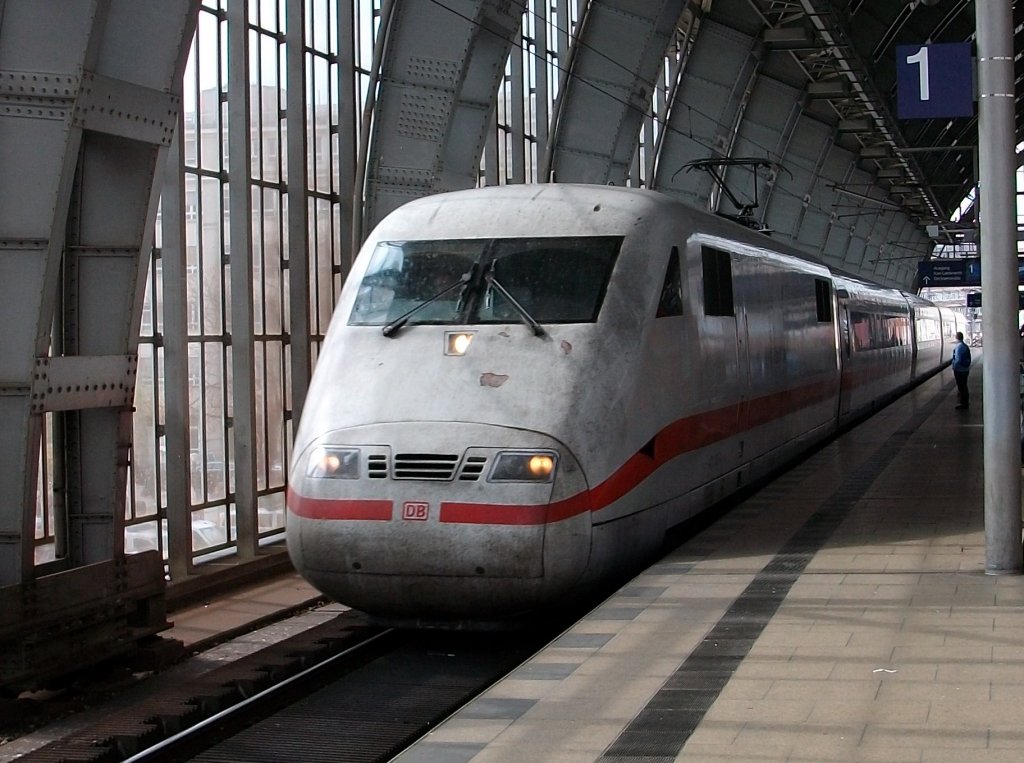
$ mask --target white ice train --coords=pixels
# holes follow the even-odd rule
[[[400,624],[463,626],[500,621],[551,606],[659,550],[667,530],[768,472],[943,366],[963,317],[912,295],[836,273],[765,236],[653,192],[610,187],[547,184],[506,186],[437,195],[410,202],[389,215],[368,238],[346,282],[313,377],[294,447],[288,494],[287,542],[295,567],[316,587],[351,607]]]

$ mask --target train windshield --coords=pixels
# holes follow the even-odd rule
[[[399,326],[417,324],[581,323],[596,322],[623,237],[561,237],[379,242],[360,286],[349,325],[383,326],[396,330]]]

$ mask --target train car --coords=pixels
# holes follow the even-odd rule
[[[649,557],[660,548],[667,530],[778,466],[907,384],[914,373],[912,313],[905,295],[833,272],[762,235],[652,192],[610,187],[551,184],[504,186],[437,195],[410,202],[389,215],[368,237],[346,282],[316,368],[295,442],[289,479],[287,539],[294,565],[312,584],[340,601],[391,623],[481,628],[552,606]]]
[[[911,326],[913,333],[913,342],[914,354],[912,374],[912,381],[916,381],[933,373],[936,367],[941,366],[944,356],[943,350],[942,319],[939,307],[915,295],[908,295],[907,299],[911,309]]]
[[[911,383],[914,354],[911,311],[906,296],[898,290],[880,287],[849,276],[835,274],[834,280],[838,294],[842,380],[839,407],[839,422],[851,420],[886,403]]]

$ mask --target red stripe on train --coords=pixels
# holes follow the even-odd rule
[[[592,510],[590,499],[590,492],[586,491],[566,499],[550,504],[532,505],[441,502],[439,521],[445,523],[487,524],[504,525],[538,525],[560,521]]]
[[[298,516],[310,519],[354,520],[388,521],[392,519],[393,511],[393,502],[389,500],[351,500],[310,498],[301,495],[289,488],[287,492],[287,505],[290,512]]]

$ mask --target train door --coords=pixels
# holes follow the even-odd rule
[[[844,300],[840,300],[838,313],[840,353],[840,380],[839,413],[840,420],[846,417],[851,409],[852,375],[852,347],[851,326],[848,303]],[[841,291],[839,296],[846,296],[846,291]]]
[[[737,449],[737,459],[741,462],[745,460],[746,434],[750,427],[751,413],[750,409],[751,401],[750,359],[751,341],[749,326],[750,317],[748,295],[741,292],[735,306],[736,322],[735,321],[736,377],[738,396],[737,416],[740,439]],[[744,263],[734,255],[734,268],[741,269]]]
[[[717,477],[733,470],[742,457],[739,446],[734,443],[736,433],[740,432],[747,398],[747,339],[745,306],[749,297],[741,286],[746,280],[735,277],[743,274],[745,259],[728,251],[703,244],[701,251],[704,317],[700,325],[703,362],[703,397],[708,410],[713,412],[714,427],[717,431],[717,442],[705,451],[708,463],[704,467],[708,476]]]
[[[909,336],[911,361],[910,365],[911,369],[910,380],[916,379],[921,373],[922,364],[920,357],[921,342],[926,340],[922,332],[923,322],[924,318],[917,306],[913,304],[909,304]]]

